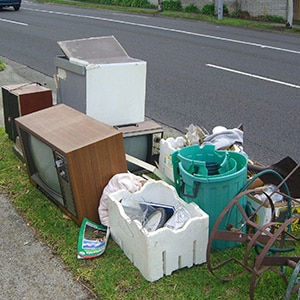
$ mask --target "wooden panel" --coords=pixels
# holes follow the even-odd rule
[[[2,87],[18,98],[19,104],[19,110],[20,116],[34,112],[38,110],[52,106],[52,91],[49,89],[36,83],[28,83],[24,84],[11,85]]]
[[[67,155],[67,158],[74,197],[76,200],[76,204],[79,221],[85,216],[89,216],[89,219],[99,223],[98,211],[99,201],[104,188],[112,176],[118,173],[122,173],[127,172],[127,167],[122,137],[121,133],[117,133],[117,134],[106,139],[100,141],[88,147],[81,148],[77,151],[72,152]],[[70,166],[76,166],[76,168],[70,168]]]
[[[38,136],[49,143],[55,148],[64,153],[67,153],[76,149],[84,147],[100,140],[102,140],[114,135],[119,132],[118,130],[113,127],[98,121],[64,104],[61,104],[45,109],[17,119],[16,121],[27,127]]]
[[[52,106],[52,93],[49,89],[49,91],[46,91],[29,94],[25,94],[20,96],[19,98],[20,116],[24,115]]]

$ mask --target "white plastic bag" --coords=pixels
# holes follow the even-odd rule
[[[129,172],[127,173],[122,173],[114,175],[110,180],[104,189],[101,197],[99,203],[98,211],[99,217],[101,224],[106,225],[104,226],[109,226],[108,200],[108,195],[121,189],[125,189],[132,193],[139,191],[146,181],[145,179]]]

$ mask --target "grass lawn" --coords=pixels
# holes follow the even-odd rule
[[[91,289],[99,299],[208,299],[225,299],[238,300],[249,299],[248,291],[251,277],[251,273],[246,273],[229,282],[222,282],[212,275],[205,264],[175,271],[171,276],[167,276],[153,283],[147,282],[111,238],[105,253],[96,259],[88,260],[77,260],[77,243],[79,228],[74,222],[64,218],[60,209],[56,206],[43,194],[33,186],[29,182],[25,167],[12,150],[13,142],[9,139],[3,126],[0,130],[0,173],[1,193],[9,197],[16,209],[35,230],[37,238],[48,244],[53,252],[63,261],[66,267],[73,275],[75,280],[79,280]],[[285,292],[286,287],[280,277],[272,272],[265,272],[256,290],[256,299],[281,299]],[[242,258],[244,251],[244,246],[231,250],[233,256]],[[221,262],[227,251],[215,253],[214,258]],[[233,264],[224,272],[239,271],[239,265]],[[297,245],[297,252],[299,256],[299,246]]]

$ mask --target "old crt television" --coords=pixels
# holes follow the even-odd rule
[[[17,84],[5,86],[2,87],[3,110],[4,116],[5,126],[6,132],[11,140],[16,141],[17,136],[17,132],[15,124],[15,118],[52,106],[52,93],[51,89],[49,89],[37,83],[25,83],[23,84]]]
[[[95,222],[99,223],[98,211],[99,201],[104,188],[112,176],[118,173],[127,172],[127,168],[122,133],[114,127],[107,125],[63,104],[59,104],[15,119],[29,176],[32,183],[44,193],[62,209],[66,215],[73,219],[76,223],[81,224],[83,218],[85,217]]]
[[[125,126],[121,126],[117,127],[123,133],[125,152],[130,155],[141,160],[154,165],[159,162],[160,145],[160,141],[163,136],[163,128],[159,124],[152,120],[146,120],[146,121],[133,124],[129,124]],[[142,168],[127,161],[127,166],[129,171],[134,172],[138,172],[143,171]]]

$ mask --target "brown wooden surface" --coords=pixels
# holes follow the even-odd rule
[[[19,110],[19,116],[25,115],[45,108],[51,107],[53,103],[52,96],[52,91],[49,89],[37,83],[26,83],[22,84],[12,85],[2,87],[18,98]]]
[[[111,126],[100,122],[64,104],[59,104],[52,107],[16,119],[16,122],[28,128],[34,134],[50,144],[56,149],[63,153],[68,153],[78,148],[81,148],[101,140],[107,139],[120,132]]]

